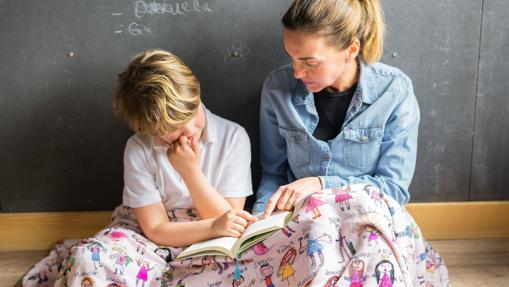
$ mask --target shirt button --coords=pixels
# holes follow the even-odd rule
[[[328,160],[326,161],[330,160],[330,155],[326,154],[328,155],[325,155],[325,160]]]

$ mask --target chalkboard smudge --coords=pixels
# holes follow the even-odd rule
[[[244,62],[245,59],[250,52],[250,48],[243,46],[243,45],[241,40],[234,40],[231,45],[230,45],[221,51],[224,57],[224,64],[240,63]]]

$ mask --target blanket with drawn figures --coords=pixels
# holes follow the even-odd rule
[[[23,278],[23,286],[62,286],[99,287],[130,286],[142,287],[157,286],[255,286],[289,287],[294,286],[355,286],[378,286],[382,287],[399,286],[449,286],[447,270],[442,259],[423,238],[419,228],[407,211],[393,200],[383,195],[378,188],[368,185],[353,185],[330,189],[309,196],[295,217],[286,227],[242,254],[236,260],[220,256],[205,256],[179,260],[173,260],[182,249],[155,245],[143,235],[130,208],[121,205],[114,211],[112,223],[93,237],[78,241],[66,241],[59,243],[50,255],[34,266]],[[171,221],[187,221],[200,219],[193,209],[179,209],[167,212]]]

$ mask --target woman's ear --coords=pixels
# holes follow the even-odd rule
[[[359,53],[360,49],[360,42],[356,37],[348,47],[347,49],[348,51],[348,58],[353,59],[355,59]]]

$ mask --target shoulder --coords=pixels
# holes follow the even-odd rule
[[[376,62],[366,67],[369,71],[370,77],[379,90],[388,90],[404,92],[412,88],[412,82],[409,76],[402,71],[398,68],[380,62]]]
[[[127,140],[126,147],[128,146],[130,147],[147,148],[151,145],[151,141],[152,141],[150,136],[147,136],[137,132],[133,135]]]
[[[416,119],[418,121],[420,117],[420,112],[418,102],[413,90],[411,78],[399,69],[382,63],[375,63],[369,66],[371,77],[371,81],[378,98],[375,100],[384,106],[385,106],[387,111],[391,111],[391,116],[396,116]]]
[[[360,80],[362,91],[362,96],[364,101],[369,104],[376,102],[382,102],[392,106],[396,106],[403,102],[410,101],[415,105],[417,104],[413,89],[412,81],[406,74],[399,69],[382,63],[377,62],[370,65],[367,65],[361,62],[361,75]]]
[[[286,65],[282,66],[273,70],[267,74],[264,84],[264,88],[277,89],[288,89],[286,90],[292,89],[298,84],[298,80],[293,76],[293,69],[290,63]]]
[[[261,107],[270,107],[276,109],[281,109],[282,106],[287,106],[291,101],[293,97],[305,96],[309,93],[302,82],[294,77],[294,73],[291,64],[287,64],[272,71],[266,76],[263,86],[261,96]]]
[[[249,137],[245,129],[239,124],[219,116],[213,113],[209,110],[205,110],[207,111],[207,118],[208,124],[207,130],[208,136],[218,141],[223,141],[224,144],[231,142],[235,142],[241,140],[249,143]]]
[[[142,157],[148,157],[149,152],[152,148],[153,143],[152,141],[152,137],[144,135],[140,133],[136,133],[128,139],[125,147],[124,154],[125,158]]]

